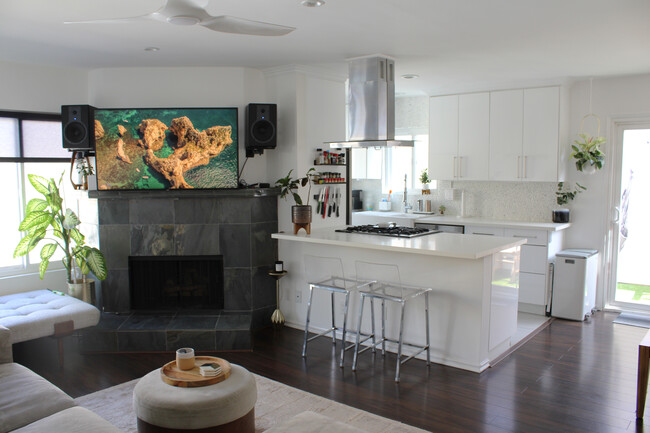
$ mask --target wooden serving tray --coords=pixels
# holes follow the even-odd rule
[[[209,356],[196,356],[194,369],[188,370],[181,370],[177,367],[175,359],[161,367],[161,377],[164,382],[170,385],[180,387],[200,387],[215,384],[224,381],[230,376],[231,370],[231,366],[229,362],[223,359]],[[222,371],[219,375],[211,377],[201,376],[199,367],[208,362],[218,363],[221,367]]]

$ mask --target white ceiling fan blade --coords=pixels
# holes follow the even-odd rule
[[[140,21],[144,21],[153,20],[152,14],[148,15],[122,18],[106,19],[93,20],[75,21],[67,21],[63,24],[119,24],[136,22]]]
[[[208,21],[199,24],[211,30],[228,33],[243,34],[261,36],[280,36],[285,35],[295,30],[295,28],[273,24],[249,20],[241,18],[229,16],[220,16]]]

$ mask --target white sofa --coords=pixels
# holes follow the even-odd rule
[[[121,431],[107,421],[87,409],[76,406],[72,398],[55,386],[40,376],[23,366],[13,362],[12,353],[12,340],[11,331],[5,327],[0,326],[0,433],[11,432],[29,433],[34,432],[63,433],[116,433]]]

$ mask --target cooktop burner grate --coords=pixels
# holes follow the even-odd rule
[[[360,225],[358,226],[348,226],[347,228],[335,230],[336,232],[353,233],[377,235],[385,236],[410,238],[437,233],[440,231],[431,230],[426,228],[416,228],[392,225],[385,226],[375,225]]]

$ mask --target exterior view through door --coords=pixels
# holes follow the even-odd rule
[[[650,192],[650,171],[644,164],[650,160],[650,129],[624,129],[622,145],[618,148],[621,155],[615,160],[620,161],[617,177],[619,202],[616,211],[614,243],[618,248],[612,248],[612,266],[611,271],[615,274],[611,281],[616,282],[612,300],[618,305],[650,310],[650,268],[647,263],[647,253],[650,242],[650,203],[648,199]]]

